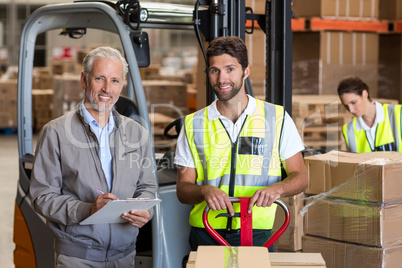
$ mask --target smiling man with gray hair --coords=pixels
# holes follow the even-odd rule
[[[153,211],[131,211],[122,215],[124,223],[80,225],[82,221],[106,205],[109,201],[136,197],[145,198],[154,198],[157,186],[153,170],[149,133],[140,125],[133,120],[119,114],[113,107],[120,95],[128,68],[126,61],[118,50],[108,47],[98,47],[87,54],[83,62],[83,71],[81,75],[81,84],[85,94],[84,100],[65,115],[49,122],[40,132],[37,144],[31,181],[30,194],[35,210],[46,218],[48,225],[54,234],[55,239],[56,267],[134,267],[135,245],[139,229],[151,219]]]

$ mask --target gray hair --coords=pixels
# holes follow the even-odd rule
[[[116,60],[117,59],[121,61],[123,68],[123,78],[125,77],[128,71],[128,65],[126,60],[121,54],[118,50],[110,47],[98,47],[89,52],[85,57],[82,64],[83,66],[83,72],[87,80],[88,80],[88,76],[91,70],[92,70],[93,64],[94,59],[98,59],[101,58],[105,59]]]

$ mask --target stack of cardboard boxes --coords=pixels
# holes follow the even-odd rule
[[[321,252],[328,266],[329,267],[398,267],[402,261],[402,210],[402,199],[400,174],[402,170],[402,155],[394,152],[378,152],[358,154],[334,151],[325,154],[306,157],[305,162],[309,176],[309,186],[305,193],[310,196],[305,209],[303,247],[303,252]]]
[[[53,113],[53,118],[56,118],[64,114],[71,109],[76,106],[79,102],[83,100],[84,96],[84,91],[81,86],[80,75],[76,74],[65,73],[61,75],[53,75],[53,83],[54,95],[53,102],[54,106]]]
[[[33,89],[32,92],[32,103],[33,125],[34,131],[38,133],[43,126],[48,122],[53,119],[53,107],[54,109],[53,100],[54,93],[53,89]]]
[[[0,129],[13,129],[17,127],[17,79],[11,80],[1,80],[0,83]]]
[[[347,21],[350,28],[342,30],[331,30],[331,23],[326,30],[293,32],[293,92],[297,94],[336,94],[336,90],[339,80],[348,75],[356,75],[360,77],[369,85],[372,97],[391,98],[401,100],[400,94],[392,94],[396,89],[400,93],[401,82],[399,78],[401,73],[401,46],[395,45],[395,40],[400,43],[400,33],[389,36],[389,32],[380,35],[375,29],[362,29],[358,23],[370,21],[375,23],[381,20],[402,20],[402,0],[384,1],[375,0],[357,1],[335,0],[293,0],[293,8],[296,18],[313,18],[328,19],[339,22]],[[395,54],[395,56],[387,58],[387,54]],[[386,49],[387,46],[393,46],[391,51]],[[356,27],[351,26],[354,22]],[[397,66],[397,71],[393,67]],[[393,69],[391,73],[387,71]]]

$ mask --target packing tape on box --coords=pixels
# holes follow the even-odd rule
[[[224,247],[224,262],[225,266],[224,267],[238,268],[238,248],[236,247]]]

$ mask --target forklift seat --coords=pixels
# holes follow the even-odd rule
[[[129,97],[123,96],[121,95],[118,100],[115,104],[114,106],[117,111],[122,115],[126,116],[134,120],[139,123],[140,123],[140,118],[137,106],[136,105],[133,100],[132,101]]]

